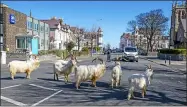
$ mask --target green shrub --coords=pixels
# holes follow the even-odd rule
[[[89,48],[88,47],[84,47],[83,46],[82,51],[89,51]]]
[[[42,50],[38,52],[38,55],[44,55],[48,54],[48,50]]]
[[[160,53],[165,54],[181,54],[186,55],[186,49],[161,49],[157,51]]]
[[[101,49],[101,47],[94,47],[94,48],[96,51],[100,51]]]

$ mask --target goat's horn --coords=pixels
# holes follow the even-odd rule
[[[71,56],[71,55],[72,54],[68,55],[65,59],[65,60]]]
[[[98,58],[94,58],[92,61],[92,62],[96,60]]]
[[[150,64],[149,68],[152,69],[152,66]]]
[[[144,65],[148,68],[150,67],[148,65]]]
[[[100,60],[102,63],[103,65],[103,59],[99,58],[97,59]]]
[[[75,58],[76,62],[78,62],[76,56]]]

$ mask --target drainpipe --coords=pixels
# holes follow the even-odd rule
[[[45,35],[46,31],[45,33],[45,22],[44,24],[44,50],[47,50],[45,48],[46,44],[46,40]]]

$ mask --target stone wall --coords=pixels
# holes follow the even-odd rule
[[[11,52],[16,50],[16,41],[15,36],[24,35],[26,35],[27,31],[27,27],[26,24],[27,20],[27,16],[26,15],[22,13],[7,7],[3,7],[3,17],[4,21],[3,19],[4,23],[4,49],[5,51],[7,44],[9,48],[10,53]],[[16,22],[15,24],[10,24],[9,19],[9,15],[12,14],[15,16]]]

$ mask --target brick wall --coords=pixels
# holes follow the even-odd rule
[[[20,12],[14,10],[10,8],[4,7],[3,9],[4,25],[4,49],[5,51],[7,44],[9,48],[9,49],[11,52],[16,50],[16,41],[15,36],[17,36],[26,35],[27,31],[26,23],[27,21],[27,16],[24,14]],[[9,20],[9,16],[10,14],[14,14],[15,15],[16,23],[14,24],[10,24]]]

